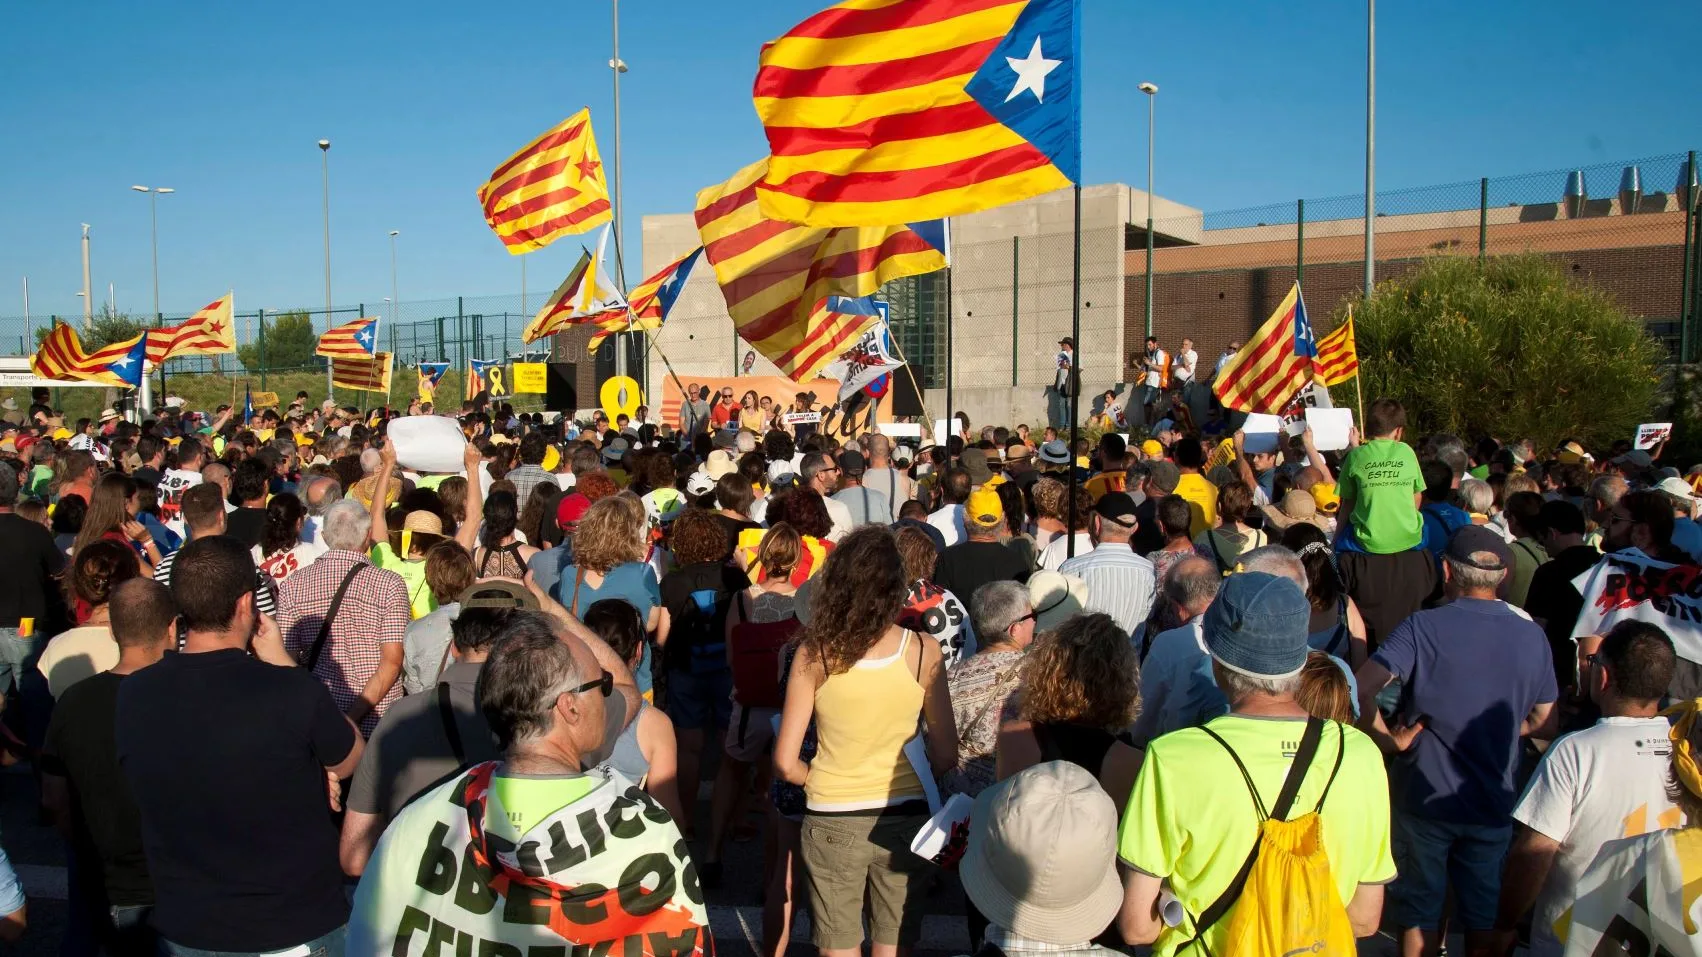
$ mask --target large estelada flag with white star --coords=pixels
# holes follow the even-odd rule
[[[808,19],[763,48],[753,98],[770,144],[771,159],[758,189],[763,214],[772,219],[814,226],[879,226],[943,218],[995,207],[1072,185],[1080,180],[1080,53],[1079,0],[847,0]]]
[[[66,323],[56,322],[30,361],[30,369],[38,378],[49,379],[100,382],[110,385],[136,388],[140,385],[149,336],[146,331],[131,339],[105,346],[91,352],[85,352],[74,329]]]
[[[363,317],[332,328],[319,337],[315,355],[336,358],[348,358],[371,359],[376,355],[376,326],[378,321],[376,317]]]
[[[156,365],[170,358],[184,356],[235,353],[236,349],[233,324],[233,295],[228,294],[209,304],[178,325],[149,329],[146,351],[148,361]]]

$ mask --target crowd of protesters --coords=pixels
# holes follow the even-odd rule
[[[64,954],[565,954],[713,954],[706,893],[720,887],[729,841],[763,841],[761,954],[781,957],[799,924],[822,955],[891,957],[915,947],[943,886],[961,885],[970,954],[1236,954],[1296,939],[1324,954],[1383,931],[1405,955],[1438,954],[1457,933],[1470,954],[1702,953],[1693,912],[1701,863],[1702,527],[1694,521],[1702,467],[1685,476],[1642,450],[1412,433],[1398,402],[1376,400],[1345,450],[1322,451],[1303,425],[1257,453],[1211,409],[1213,429],[1195,428],[1193,358],[1171,401],[1157,387],[1127,398],[1153,427],[1072,445],[1054,428],[952,426],[946,444],[911,448],[873,430],[845,438],[778,421],[768,400],[691,390],[679,417],[549,419],[482,398],[444,416],[460,468],[423,472],[391,429],[402,412],[317,405],[196,415],[172,403],[135,423],[113,412],[67,425],[42,394],[0,423],[0,658],[5,761],[27,761],[70,860]],[[26,896],[10,865],[0,866],[0,941],[26,932]],[[1259,929],[1261,915],[1305,912],[1290,930]],[[953,833],[940,854],[917,842],[942,825]]]

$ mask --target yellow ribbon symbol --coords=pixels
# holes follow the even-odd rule
[[[622,413],[632,419],[640,405],[644,404],[643,393],[637,381],[627,376],[615,376],[605,381],[600,389],[599,396],[603,410],[612,424]]]
[[[505,396],[509,394],[507,385],[504,381],[504,369],[500,366],[494,366],[487,373],[487,378],[489,394],[493,397]]]

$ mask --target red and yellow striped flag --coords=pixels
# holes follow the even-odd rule
[[[1327,385],[1339,384],[1358,375],[1358,363],[1353,319],[1351,309],[1347,318],[1339,327],[1317,342],[1317,376]]]
[[[234,353],[236,349],[233,322],[233,296],[228,293],[177,325],[150,329],[146,348],[148,360],[156,365],[170,358],[182,356]]]
[[[756,186],[767,170],[768,159],[745,168],[725,183],[699,191],[695,216],[706,257],[713,266],[738,334],[795,381],[809,380],[853,344],[857,336],[843,327],[823,322],[818,307],[830,296],[871,296],[888,280],[940,270],[947,265],[945,225],[938,221],[901,226],[827,228],[799,226],[766,218],[759,207]]]
[[[1318,351],[1297,282],[1256,334],[1218,372],[1213,389],[1225,408],[1251,413],[1278,414],[1297,391],[1312,380]]]
[[[333,385],[372,392],[381,392],[387,395],[390,391],[393,357],[391,353],[382,352],[370,357],[350,358],[331,358],[331,377]]]
[[[362,317],[329,329],[319,337],[315,355],[336,358],[350,358],[369,360],[376,356],[376,317]]]
[[[110,385],[136,387],[140,381],[146,334],[102,347],[92,352],[85,352],[74,329],[66,323],[56,322],[29,363],[32,373],[43,379],[102,382]]]
[[[545,247],[562,236],[580,233],[611,220],[612,216],[604,171],[591,127],[589,108],[585,108],[534,140],[498,167],[477,193],[487,222],[511,254],[522,254]]]

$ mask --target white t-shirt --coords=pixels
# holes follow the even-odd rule
[[[1576,899],[1578,883],[1605,843],[1682,825],[1683,815],[1668,798],[1666,788],[1671,750],[1667,718],[1607,717],[1591,728],[1559,738],[1545,755],[1513,813],[1514,819],[1562,845],[1536,904],[1531,953],[1540,957],[1558,957],[1564,948],[1553,927]]]
[[[158,503],[162,516],[168,519],[175,518],[180,514],[182,494],[189,488],[202,484],[204,478],[199,471],[179,469],[170,469],[163,474],[157,486]]]
[[[1176,357],[1176,361],[1173,370],[1173,377],[1179,382],[1185,382],[1193,379],[1196,373],[1198,355],[1196,350],[1188,349],[1179,352]]]
[[[930,514],[927,520],[929,524],[940,531],[947,547],[960,543],[967,539],[963,524],[963,514],[961,505],[948,504]]]
[[[1163,349],[1158,349],[1148,355],[1149,368],[1144,377],[1144,382],[1147,387],[1154,388],[1160,388],[1163,377],[1162,369],[1169,360],[1168,354]]]
[[[1063,563],[1068,560],[1068,539],[1060,533],[1048,543],[1041,553],[1039,562],[1042,569],[1053,571],[1058,571]],[[1082,530],[1075,534],[1075,556],[1081,556],[1095,549],[1090,533]]]
[[[841,540],[855,527],[853,516],[848,506],[830,496],[824,496],[823,501],[832,523],[832,529],[828,536],[828,540],[837,544]]]
[[[273,579],[277,584],[282,585],[290,576],[313,563],[327,549],[311,543],[299,543],[289,549],[277,552],[268,557],[262,555],[260,546],[256,545],[252,549],[252,555],[259,570]]]
[[[105,625],[76,627],[61,633],[50,640],[37,662],[36,668],[47,680],[51,696],[56,700],[74,683],[97,674],[109,671],[117,665],[119,658],[119,649],[109,627]]]

